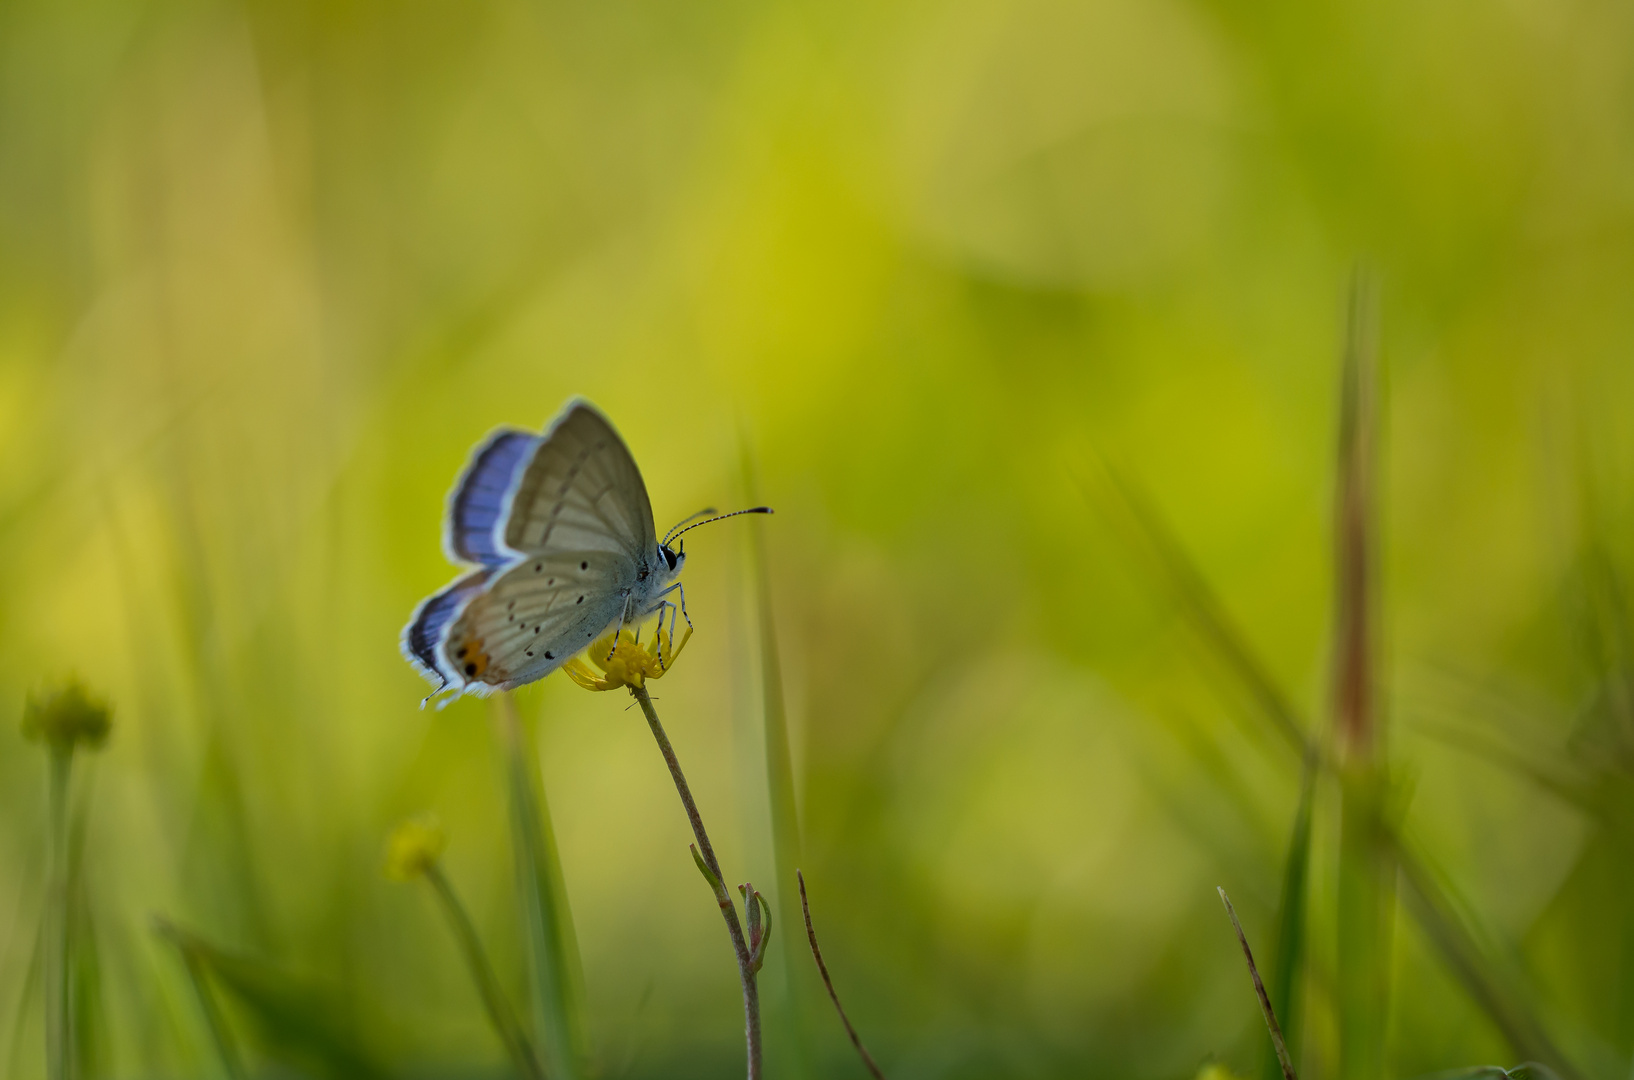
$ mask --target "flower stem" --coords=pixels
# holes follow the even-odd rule
[[[713,876],[710,881],[729,933],[738,964],[744,1001],[747,1056],[747,1075],[750,1080],[760,1080],[762,1073],[761,1029],[758,991],[752,954],[745,939],[736,909],[724,884],[724,878],[699,812],[677,758],[644,686],[630,686],[631,694],[640,705],[668,767],[686,812],[703,861]]]
[[[473,924],[439,864],[434,862],[423,873],[436,894],[472,975],[491,1021],[520,1075],[527,1080],[544,1080],[545,1075],[537,1056],[519,1021],[502,991],[497,977],[483,949]]]
[[[48,830],[49,860],[48,892],[45,910],[45,957],[44,974],[47,1077],[51,1080],[65,1080],[70,1074],[70,1017],[68,895],[69,851],[67,820],[67,802],[73,750],[72,745],[53,745],[49,748],[48,803]]]

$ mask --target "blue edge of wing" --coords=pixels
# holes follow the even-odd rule
[[[505,429],[495,433],[476,451],[457,485],[448,505],[447,546],[452,557],[492,567],[501,566],[508,558],[498,550],[495,528],[517,470],[539,441],[537,434],[513,429]]]
[[[435,651],[444,628],[468,599],[484,586],[492,572],[508,560],[498,549],[495,528],[516,471],[538,443],[539,435],[516,429],[502,429],[490,437],[475,453],[456,485],[448,504],[446,546],[451,557],[482,564],[483,568],[457,580],[424,601],[414,615],[404,635],[404,650],[421,663],[428,677],[447,679]]]

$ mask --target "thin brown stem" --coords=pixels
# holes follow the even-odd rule
[[[747,1056],[747,1075],[750,1080],[760,1080],[762,1073],[761,1026],[758,992],[753,956],[744,935],[737,911],[724,884],[724,876],[677,758],[644,686],[630,686],[631,694],[640,705],[670,772],[694,833],[702,862],[710,872],[708,876],[728,930],[738,964],[744,1001]]]
[[[875,1080],[885,1080],[884,1075],[864,1046],[839,1000],[820,950],[811,919],[806,889],[802,873],[796,869],[796,874],[807,935],[812,954],[829,996],[854,1047]]]
[[[1270,1000],[1259,973],[1241,924],[1223,887],[1217,887],[1219,895],[1231,921],[1243,953],[1273,1044],[1285,1080],[1298,1080]]]

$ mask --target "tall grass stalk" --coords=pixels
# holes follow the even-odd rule
[[[696,840],[693,856],[715,895],[728,931],[738,965],[744,1005],[747,1070],[748,1080],[759,1080],[763,1072],[762,1036],[757,974],[765,946],[765,938],[760,939],[754,952],[745,936],[736,909],[724,884],[725,879],[709,839],[698,808],[675,753],[644,685],[630,685],[630,692],[640,706],[668,767]],[[749,888],[745,886],[746,904],[760,903]],[[751,923],[756,922],[752,912]]]
[[[586,1072],[588,1029],[583,1012],[579,954],[536,756],[510,693],[498,695],[496,709],[510,795],[511,830],[519,904],[527,946],[535,1032],[548,1074],[555,1080],[579,1080]]]
[[[73,1074],[71,1048],[71,936],[69,931],[70,861],[68,819],[68,794],[74,750],[71,744],[52,743],[48,747],[47,831],[48,854],[48,882],[44,918],[45,961],[44,976],[47,1077],[51,1080],[65,1080]]]
[[[1340,839],[1337,902],[1337,996],[1339,1028],[1339,1080],[1376,1080],[1381,1075],[1387,1013],[1395,867],[1383,829],[1388,773],[1383,750],[1382,713],[1377,703],[1376,506],[1374,487],[1379,428],[1377,405],[1378,367],[1371,288],[1365,276],[1358,271],[1351,286],[1342,374],[1335,522],[1335,639],[1333,711],[1340,791]]]
[[[795,904],[798,869],[803,856],[784,688],[771,592],[769,565],[765,546],[764,521],[748,523],[748,566],[755,603],[762,703],[763,744],[775,879],[774,897],[782,926],[796,927],[801,908]],[[785,953],[781,970],[784,1007],[772,1011],[787,1052],[778,1055],[782,1072],[794,1080],[806,1074],[807,1054],[802,997],[790,953]],[[743,438],[741,460],[747,504],[759,505],[754,461]]]

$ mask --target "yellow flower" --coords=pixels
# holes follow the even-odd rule
[[[637,642],[635,633],[627,629],[619,633],[615,644],[614,634],[607,634],[592,644],[582,656],[569,660],[562,669],[576,684],[588,690],[607,691],[625,687],[642,687],[647,679],[657,679],[665,674],[690,639],[692,631],[690,625],[677,646],[671,634],[666,634],[661,627],[655,633],[655,650]],[[581,657],[588,657],[602,672],[598,675]]]
[[[72,750],[78,743],[94,749],[106,740],[111,724],[111,709],[106,703],[92,697],[77,679],[71,678],[64,683],[38,694],[30,694],[24,708],[21,727],[24,737],[41,741],[59,750]]]
[[[385,866],[386,875],[396,880],[407,881],[419,877],[435,865],[447,846],[447,836],[442,824],[433,814],[425,813],[408,819],[399,824],[388,839]]]
[[[1210,1061],[1201,1066],[1196,1076],[1196,1080],[1239,1080],[1226,1066],[1216,1061]]]

